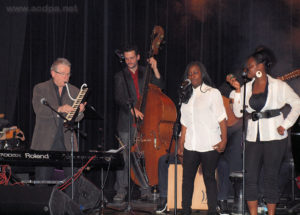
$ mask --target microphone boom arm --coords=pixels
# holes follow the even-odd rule
[[[41,103],[49,108],[54,112],[60,116],[58,117],[60,117],[64,120],[68,121],[64,115],[56,110],[49,104],[45,98],[43,98],[39,101],[41,101]]]

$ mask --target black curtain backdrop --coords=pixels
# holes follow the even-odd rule
[[[0,100],[0,113],[5,113],[7,118],[10,122],[14,121],[14,118],[16,106],[16,101],[18,90],[21,73],[21,64],[23,57],[24,46],[26,31],[27,13],[17,13],[13,15],[8,12],[6,7],[8,2],[0,2],[0,27],[1,31],[0,36],[0,59],[1,59],[0,63],[1,67],[0,71],[0,93],[1,91]],[[15,2],[16,7],[22,6],[27,7],[27,1],[23,1],[21,5],[20,2]],[[28,93],[29,89],[25,89]]]
[[[117,58],[114,54],[115,49],[120,49],[127,43],[136,43],[139,47],[142,55],[141,64],[144,64],[150,44],[150,35],[154,25],[161,25],[165,30],[165,42],[157,58],[160,70],[166,81],[166,88],[164,92],[176,103],[177,97],[177,89],[182,80],[182,76],[186,66],[191,60],[200,60],[205,64],[216,87],[221,85],[227,74],[242,70],[243,64],[247,56],[253,51],[256,46],[263,44],[272,49],[279,60],[271,74],[275,76],[282,75],[300,67],[300,25],[299,21],[300,13],[300,5],[298,0],[255,0],[243,1],[229,0],[225,1],[217,0],[87,0],[62,0],[2,0],[0,4],[1,82],[0,112],[5,114],[10,121],[24,130],[29,145],[30,143],[35,122],[35,117],[31,103],[33,86],[50,78],[50,65],[58,57],[65,57],[72,62],[72,74],[70,82],[78,87],[86,82],[91,90],[88,104],[92,105],[103,118],[103,120],[84,119],[81,123],[81,127],[88,135],[86,139],[81,139],[81,150],[95,149],[100,146],[108,149],[117,146],[114,139],[117,109],[113,101],[114,89],[113,75],[121,69]],[[288,83],[299,93],[299,79],[294,79]]]

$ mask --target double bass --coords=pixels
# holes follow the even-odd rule
[[[137,174],[132,167],[131,172],[131,179],[140,186],[141,176],[143,181],[147,183],[148,186],[154,186],[158,184],[158,159],[167,152],[172,136],[173,125],[176,119],[177,114],[175,105],[170,98],[163,93],[159,87],[150,83],[152,72],[149,64],[146,69],[145,80],[143,86],[143,90],[141,95],[135,106],[139,110],[144,114],[143,120],[137,122],[137,128],[134,136],[135,138],[135,142],[131,149],[135,165],[137,165],[140,173],[138,177]],[[164,36],[164,29],[160,26],[155,26],[152,33],[152,41],[148,58],[158,54],[159,48]]]

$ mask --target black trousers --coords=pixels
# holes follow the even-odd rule
[[[121,170],[117,170],[116,173],[116,179],[114,187],[117,192],[118,193],[127,194],[128,180],[128,163],[129,165],[128,158],[128,148],[126,147],[123,151],[124,164],[124,168]],[[151,190],[149,186],[143,185],[144,184],[140,182],[140,186],[139,189],[141,193],[141,195],[150,195],[151,191]],[[119,136],[121,140],[123,143],[124,144],[128,146],[129,132],[119,132]],[[134,133],[134,129],[131,129],[131,140],[133,137]],[[131,164],[133,163],[133,159],[131,159]],[[131,168],[133,169],[134,167],[132,164]]]
[[[184,214],[191,214],[191,205],[194,187],[194,182],[197,171],[200,164],[202,165],[203,176],[207,194],[207,199],[209,212],[215,212],[217,204],[217,186],[215,176],[215,170],[217,166],[219,156],[218,152],[214,150],[206,152],[201,152],[191,151],[184,149],[183,160],[183,172],[182,195],[182,206]]]
[[[246,200],[251,201],[258,200],[258,185],[260,173],[263,167],[263,197],[267,203],[277,203],[279,200],[280,194],[278,182],[279,174],[280,167],[287,150],[287,138],[281,140],[277,140],[265,142],[246,142],[245,155],[245,196]]]
[[[230,173],[240,171],[242,170],[242,120],[239,120],[236,124],[232,126],[227,128],[227,139],[228,139],[226,147],[224,153],[221,154],[219,159],[217,168],[218,174],[218,200],[227,200],[229,196],[231,188],[232,188],[232,184],[230,180]]]

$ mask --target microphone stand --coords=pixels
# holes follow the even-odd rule
[[[71,185],[71,198],[73,201],[74,197],[74,162],[74,132],[76,129],[74,123],[74,122],[67,120],[65,116],[61,113],[56,110],[44,99],[42,99],[41,102],[43,104],[49,108],[54,112],[61,118],[65,121],[67,126],[66,126],[71,132],[71,174],[72,172],[71,176],[72,180]]]
[[[179,92],[179,100],[177,106],[176,104],[177,116],[175,123],[174,121],[173,128],[173,132],[171,140],[168,151],[168,155],[166,161],[168,164],[169,162],[169,158],[171,151],[173,140],[175,140],[174,159],[175,166],[174,181],[174,214],[176,215],[177,213],[177,177],[178,167],[177,169],[178,161],[178,152],[177,154],[178,148],[178,138],[180,131],[181,125],[180,121],[181,115],[180,108],[181,110],[182,101],[186,95],[185,96],[185,92],[186,88],[182,88]]]
[[[242,120],[242,174],[243,178],[242,183],[242,214],[245,215],[245,149],[246,131],[246,107],[245,103],[246,99],[246,89],[247,77],[247,73],[245,70],[242,75],[244,84],[243,97],[243,107],[242,111],[243,115]]]
[[[177,116],[176,121],[174,124],[173,130],[173,134],[175,142],[175,169],[174,186],[174,192],[175,190],[174,199],[174,214],[176,215],[177,213],[177,177],[178,167],[177,169],[178,161],[178,138],[180,130],[181,125],[180,123],[181,113],[180,111],[182,103],[182,99],[183,99],[185,95],[183,89],[180,93],[179,97],[179,101],[176,107],[177,111]]]
[[[130,194],[131,188],[130,182],[131,170],[131,155],[130,157],[131,150],[130,152],[131,146],[131,138],[132,140],[131,133],[131,120],[132,122],[131,115],[131,111],[132,109],[135,121],[136,122],[137,121],[136,114],[135,112],[133,103],[134,101],[131,96],[131,94],[129,90],[129,85],[126,78],[125,71],[126,65],[124,60],[126,60],[121,56],[123,55],[119,55],[116,53],[117,54],[119,58],[122,71],[122,73],[128,96],[127,104],[128,106],[128,114],[129,118],[128,123],[128,138],[127,142],[128,164],[128,170],[127,168],[128,174],[128,193],[127,191],[128,197],[128,202],[126,211],[130,213],[132,212],[131,201],[131,192]]]
[[[131,138],[132,140],[131,131],[132,122],[131,111],[132,110],[136,125],[138,121],[136,115],[134,108],[134,100],[132,99],[131,94],[129,90],[129,86],[128,82],[126,78],[125,71],[126,65],[123,56],[118,53],[115,54],[117,54],[119,58],[125,85],[128,96],[127,104],[128,106],[128,114],[129,118],[128,123],[128,133],[129,131],[128,138],[128,142],[127,146],[128,154],[128,179],[128,200],[127,207],[126,211],[130,214],[134,214],[131,204],[131,183],[130,185],[131,179]],[[145,211],[140,211],[143,212],[148,213]]]
[[[180,110],[182,103],[182,99],[186,97],[185,92],[187,86],[191,84],[189,83],[185,86],[181,86],[179,92],[179,100],[177,105],[176,106],[177,116],[176,120],[173,125],[173,133],[170,142],[169,147],[167,151],[167,154],[166,163],[169,163],[169,157],[170,155],[173,142],[173,140],[175,140],[175,144],[177,140],[175,138],[179,136],[180,128],[181,125],[180,122],[181,115]]]
[[[128,97],[127,103],[128,107],[128,114],[129,118],[128,123],[128,135],[127,146],[127,150],[128,170],[127,168],[128,174],[128,193],[127,191],[128,197],[127,207],[126,211],[130,213],[132,213],[131,200],[131,192],[130,194],[131,187],[130,183],[131,167],[131,158],[130,154],[131,138],[131,120],[132,122],[131,115],[131,109],[136,123],[137,121],[136,114],[135,112],[133,103],[134,101],[131,96],[131,94],[129,90],[129,86],[126,77],[125,72],[126,64],[124,60],[123,56],[116,53],[117,54],[119,58],[122,71],[122,73]]]
[[[128,203],[126,211],[130,213],[131,215],[131,213],[135,214],[132,212],[131,201],[131,184],[130,186],[131,178],[131,155],[130,157],[131,149],[131,138],[132,140],[131,133],[131,120],[132,122],[131,115],[131,109],[133,112],[133,116],[134,114],[135,123],[137,120],[136,115],[133,104],[133,101],[129,96],[128,103],[127,102],[129,110],[128,113],[129,117],[128,124],[128,133],[129,131],[128,139],[128,143],[127,148],[128,152]],[[123,70],[123,74],[124,76],[124,72]],[[126,82],[127,84],[127,81]]]

